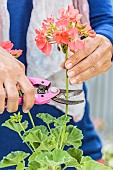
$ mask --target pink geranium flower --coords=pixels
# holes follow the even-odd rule
[[[53,37],[57,44],[68,44],[69,40],[69,33],[68,35],[67,31],[55,31],[54,35],[53,36]]]
[[[22,50],[10,50],[9,53],[17,58],[18,57],[22,55]]]
[[[11,41],[7,41],[5,42],[0,42],[0,46],[5,49],[5,50],[9,52],[13,47],[14,46],[12,42],[11,44]]]
[[[14,45],[15,44],[11,43],[11,41],[8,41],[4,42],[0,42],[0,46],[12,55],[16,57],[16,58],[20,56],[21,54],[22,56],[22,50],[12,50],[12,49]]]
[[[96,36],[96,33],[93,31],[88,23],[82,24],[80,20],[82,16],[79,12],[77,8],[76,10],[73,5],[68,5],[68,9],[66,10],[63,9],[63,8],[59,10],[60,17],[55,19],[53,19],[52,15],[51,17],[44,20],[43,19],[42,25],[42,29],[40,30],[36,30],[36,34],[37,34],[35,41],[36,40],[37,47],[44,53],[48,56],[50,53],[52,49],[52,44],[57,43],[58,45],[58,49],[63,51],[65,53],[67,48],[70,50],[76,51],[81,49],[84,48],[84,41],[81,39],[89,36],[93,38]]]
[[[72,37],[72,39],[75,38],[77,35],[78,37],[78,29],[76,28],[71,28],[67,30],[68,33],[71,39]]]
[[[43,20],[42,24],[42,28],[45,30],[51,25],[54,23],[54,18],[50,17],[51,18],[46,18],[48,19]]]
[[[59,10],[59,14],[61,15],[60,19],[64,17],[66,17],[67,21],[71,22],[75,22],[81,19],[82,15],[78,13],[80,12],[76,9],[75,9],[73,5],[68,5],[68,8],[65,13],[65,10],[63,8]]]
[[[52,45],[48,42],[45,35],[41,32],[37,30],[36,32],[38,33],[38,34],[35,40],[36,42],[37,47],[44,53],[48,56],[49,56],[52,49]]]

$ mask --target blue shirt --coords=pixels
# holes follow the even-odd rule
[[[23,51],[23,55],[19,58],[20,62],[21,60],[25,65],[27,68],[26,53],[26,35],[29,23],[33,5],[32,4],[32,0],[8,0],[8,8],[10,15],[11,22],[10,33],[10,38],[11,40],[14,44],[16,49],[22,49]],[[105,36],[109,38],[112,43],[113,43],[113,35],[112,37],[113,29],[113,13],[112,9],[111,0],[94,0],[89,0],[90,14],[90,19],[92,28],[99,34],[105,35]],[[99,138],[90,119],[89,115],[90,113],[89,104],[90,103],[86,102],[85,112],[83,119],[80,122],[76,123],[72,121],[71,120],[71,124],[76,125],[77,125],[79,129],[81,129],[84,135],[83,144],[81,148],[83,149],[84,153],[84,155],[88,155],[92,157],[92,158],[96,160],[102,158],[101,149],[102,146]],[[0,149],[0,159],[5,155],[9,153],[12,150],[23,150],[28,152],[28,148],[23,144],[19,138],[15,133],[10,130],[3,127],[0,127],[0,134],[1,138],[0,143],[1,148]],[[64,113],[53,106],[45,105],[41,106],[37,106],[35,105],[32,109],[31,111],[36,124],[40,124],[44,123],[35,118],[36,114],[39,112],[47,112],[57,117],[62,115]],[[0,116],[0,125],[7,119],[9,118],[10,114],[7,112]],[[87,90],[85,84],[84,85],[84,89],[86,96],[86,100],[87,102]],[[30,120],[26,114],[23,114],[24,119]],[[6,142],[6,136],[8,137],[10,142]],[[30,123],[28,127],[31,127]],[[19,109],[21,110],[21,106]]]

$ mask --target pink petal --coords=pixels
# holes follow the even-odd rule
[[[62,8],[58,11],[61,16],[65,15],[64,14],[64,8]]]
[[[41,49],[45,46],[46,42],[46,40],[44,39],[38,39],[37,38],[36,43],[39,49]]]
[[[79,11],[76,9],[72,10],[70,13],[70,17],[75,18],[73,17],[77,17],[75,16],[79,14]]]
[[[82,15],[81,14],[77,14],[76,19],[76,21],[80,20],[82,17]]]
[[[51,44],[47,42],[43,48],[42,47],[41,51],[48,56],[50,56],[50,53],[52,49],[52,45]]]
[[[72,12],[74,10],[74,6],[72,5],[68,5],[68,13]]]
[[[18,56],[22,55],[22,50],[10,50],[9,53],[14,56],[16,57],[20,57]]]
[[[58,43],[56,44],[62,44],[61,39],[61,33],[57,31],[56,31],[53,36],[54,36],[54,40]]]
[[[13,47],[14,46],[12,42],[11,44],[11,41],[7,41],[5,42],[1,42],[0,45],[1,47],[8,51],[10,51]]]
[[[78,35],[78,29],[76,28],[71,28],[67,30],[67,31],[71,38],[73,38]]]
[[[63,32],[61,36],[61,42],[65,44],[68,44],[69,40],[69,34],[67,32]]]

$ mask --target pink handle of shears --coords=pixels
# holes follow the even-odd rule
[[[48,86],[52,83],[47,80],[40,78],[36,78],[28,77],[29,81],[34,85],[38,84],[42,85],[41,84],[45,86]]]
[[[48,90],[48,92],[44,94],[35,94],[35,104],[40,104],[38,105],[45,104],[46,104],[50,102],[51,98],[52,98],[59,94],[60,93],[60,89],[59,89],[56,87],[50,87]],[[49,81],[41,78],[36,78],[28,77],[28,78],[33,85],[42,84],[40,85],[49,86],[51,83]],[[23,102],[23,96],[19,98],[19,104],[22,104]]]

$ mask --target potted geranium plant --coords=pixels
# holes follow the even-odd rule
[[[56,118],[46,113],[38,113],[37,117],[43,120],[47,124],[45,125],[35,126],[30,112],[29,113],[30,119],[34,128],[28,129],[28,122],[22,120],[22,116],[20,112],[11,116],[9,120],[2,124],[2,126],[5,126],[18,133],[23,142],[25,142],[31,151],[31,153],[26,153],[22,151],[18,151],[12,152],[1,160],[0,165],[1,169],[5,167],[16,166],[16,170],[59,170],[63,169],[64,170],[68,168],[68,167],[72,168],[76,168],[78,170],[108,170],[112,169],[96,162],[89,157],[84,157],[82,152],[79,148],[82,144],[83,135],[81,131],[74,126],[68,124],[71,118],[68,114],[68,105],[66,105],[66,114],[58,118]],[[79,49],[83,48],[85,44],[82,38],[89,36],[94,37],[95,33],[88,24],[81,24],[80,21],[81,15],[77,9],[74,9],[74,7],[69,5],[67,10],[61,9],[59,12],[61,16],[56,22],[52,17],[47,19],[43,21],[42,26],[42,30],[36,30],[37,35],[36,39],[36,43],[39,49],[47,55],[49,55],[52,48],[52,44],[57,43],[58,45],[58,50],[62,50],[66,55],[66,59],[68,59],[68,52],[70,51],[74,53]],[[66,77],[66,99],[68,99],[68,75]],[[25,158],[29,159],[27,165],[25,163]],[[66,151],[65,149],[68,145],[68,149]],[[67,69],[65,74],[67,75]],[[50,127],[52,123],[52,128]]]

